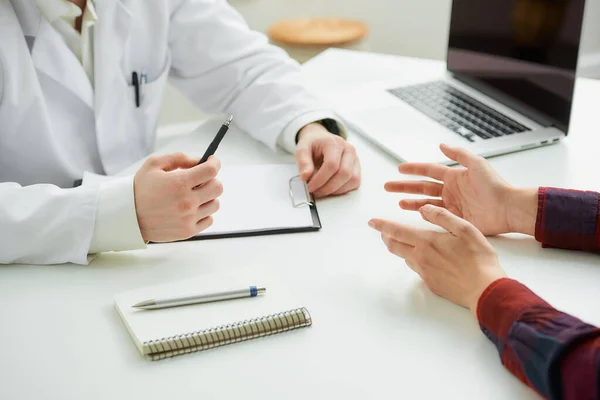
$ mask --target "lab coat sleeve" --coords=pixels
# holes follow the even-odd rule
[[[92,254],[109,251],[120,251],[138,249],[142,249],[146,247],[140,231],[135,204],[133,176],[119,178],[99,186],[98,200],[93,233],[89,250]]]
[[[133,176],[114,180],[99,187],[82,186],[77,188],[63,189],[53,185],[42,184],[23,187],[15,183],[0,183],[0,264],[14,263],[37,264],[57,264],[70,262],[78,264],[87,264],[92,258],[88,257],[88,253],[146,248],[138,226],[134,199]]]
[[[205,111],[216,113],[234,113],[237,126],[273,149],[279,144],[292,153],[296,147],[295,138],[298,130],[308,123],[327,118],[336,119],[334,113],[307,91],[304,85],[300,66],[281,49],[269,44],[264,34],[250,30],[241,16],[224,0],[180,0],[174,4],[171,20],[169,44],[172,62],[170,74],[171,82],[198,106]]]
[[[82,187],[71,189],[62,189],[54,185],[42,184],[23,187],[15,183],[0,183],[0,263],[55,264],[70,262],[81,264],[88,264],[87,256],[94,224],[99,189]]]

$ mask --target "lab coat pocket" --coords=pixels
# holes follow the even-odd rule
[[[128,91],[130,95],[129,103],[131,108],[131,136],[133,141],[132,145],[137,151],[137,158],[143,158],[153,151],[156,139],[156,130],[164,93],[165,84],[168,78],[171,62],[170,55],[166,61],[165,65],[159,74],[154,76],[151,75],[147,77],[147,82],[140,84],[140,104],[138,108],[136,105],[136,92],[135,88],[131,83]]]

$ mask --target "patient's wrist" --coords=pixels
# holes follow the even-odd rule
[[[520,233],[534,236],[535,232],[535,227],[537,215],[538,189],[536,188],[512,188],[508,203],[506,208],[508,225],[511,232]]]

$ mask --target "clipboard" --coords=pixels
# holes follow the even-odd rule
[[[243,207],[242,204],[252,203],[246,213],[261,212],[266,214],[272,211],[280,213],[280,217],[285,217],[282,212],[286,211],[282,204],[285,200],[289,214],[303,214],[290,219],[287,227],[285,222],[279,225],[265,223],[261,226],[253,227],[251,223],[241,229],[232,229],[225,231],[220,230],[217,226],[220,222],[219,218],[235,213],[241,214],[241,209],[234,210],[225,198],[221,201],[222,207],[214,217],[215,223],[214,228],[212,227],[187,240],[208,240],[243,237],[286,234],[318,231],[322,229],[322,225],[314,196],[309,193],[306,185],[297,174],[297,166],[284,164],[282,165],[271,165],[244,167],[244,171],[238,170],[243,175],[252,175],[246,173],[248,169],[263,170],[263,179],[268,180],[269,175],[277,175],[276,179],[283,179],[283,174],[293,175],[282,183],[288,186],[284,189],[280,182],[268,193],[263,193],[264,199],[249,197],[242,199],[237,199],[236,208]],[[230,177],[224,167],[220,174],[223,178],[225,190],[222,199],[231,188],[233,182],[227,182]],[[260,202],[272,202],[259,210],[254,210]],[[267,198],[275,194],[276,189],[277,200]],[[244,180],[244,176],[239,176],[237,182]],[[288,173],[295,170],[294,174]]]

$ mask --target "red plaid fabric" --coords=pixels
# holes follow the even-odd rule
[[[554,308],[517,281],[505,278],[494,282],[484,291],[479,300],[477,314],[482,331],[497,346],[503,365],[518,378],[548,399],[600,399],[600,330]],[[600,248],[599,193],[540,187],[535,237],[545,246],[599,252]]]
[[[600,221],[598,217],[599,203],[599,194],[595,192],[570,190],[541,187],[538,192],[538,209],[535,233],[536,239],[541,242],[544,247],[550,247],[598,252],[600,251]]]

